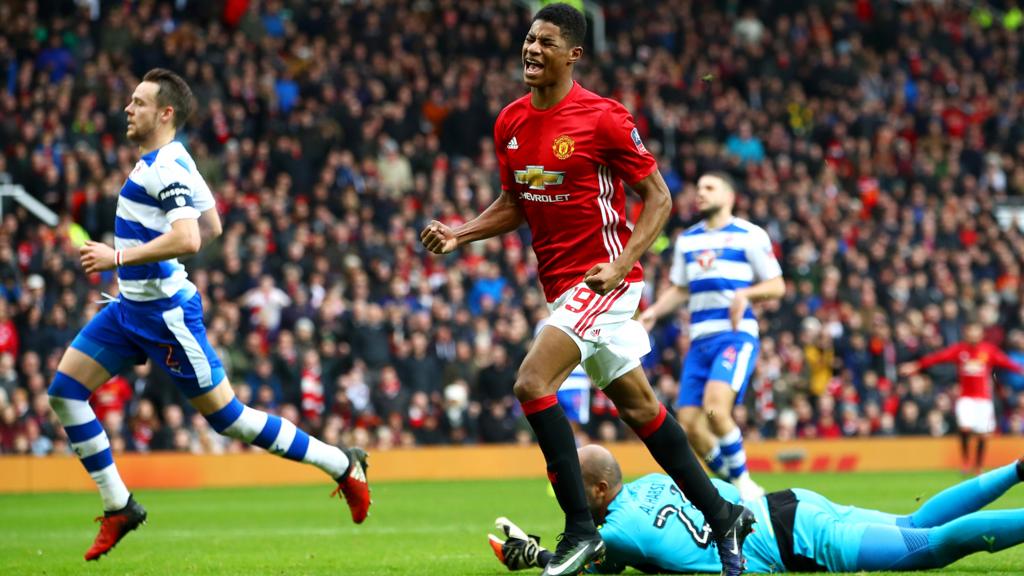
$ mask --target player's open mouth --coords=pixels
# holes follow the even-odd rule
[[[540,74],[544,67],[539,61],[528,58],[524,60],[524,70],[525,74],[530,75],[535,75]]]

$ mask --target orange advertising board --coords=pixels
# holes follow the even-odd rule
[[[911,438],[907,439],[854,439],[747,443],[748,465],[754,473],[787,472],[899,471],[953,469],[959,467],[959,445],[956,439]],[[133,489],[259,486],[324,483],[323,473],[316,469],[260,452],[225,455],[199,455],[170,453],[117,455],[116,463],[126,483]],[[370,474],[373,481],[410,480],[434,480],[544,477],[545,469],[541,452],[534,446],[473,446],[469,447],[434,447],[371,452]],[[0,460],[0,493],[15,493],[94,490],[93,483],[76,458],[69,456],[34,457],[28,456],[2,456]],[[608,446],[621,462],[624,474],[634,476],[657,471],[657,466],[642,444],[633,442]],[[987,466],[997,466],[1024,455],[1024,437],[992,438],[987,451]]]

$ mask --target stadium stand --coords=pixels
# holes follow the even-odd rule
[[[531,440],[511,391],[515,370],[545,309],[526,230],[439,259],[425,254],[417,233],[430,218],[459,223],[488,205],[499,189],[490,130],[502,105],[521,94],[518,53],[530,13],[511,0],[343,2],[88,2],[16,0],[0,3],[0,183],[18,183],[61,216],[57,228],[47,227],[7,200],[0,225],[0,453],[44,454],[69,450],[44,395],[62,350],[116,284],[110,275],[84,276],[75,244],[86,238],[111,241],[116,195],[133,162],[124,134],[128,92],[151,66],[171,67],[191,81],[200,106],[183,139],[215,190],[225,236],[187,264],[206,302],[210,335],[243,402],[290,419],[326,440],[375,447]],[[628,106],[676,199],[666,236],[645,259],[650,300],[667,281],[669,239],[691,222],[693,185],[702,170],[727,169],[743,184],[740,213],[769,230],[790,288],[784,301],[762,311],[763,352],[747,404],[735,410],[747,439],[951,434],[956,373],[947,365],[907,379],[897,377],[897,365],[958,340],[967,317],[981,320],[988,340],[1024,360],[1023,238],[1017,220],[1000,221],[995,214],[1024,195],[1024,91],[1016,84],[1024,68],[1020,10],[973,10],[955,2],[608,0],[604,4],[608,52],[585,57],[577,81]],[[112,379],[92,400],[116,450],[217,453],[242,449],[212,431],[162,375],[142,366]],[[646,366],[662,400],[670,405],[687,343],[685,311],[656,329]],[[1004,376],[996,399],[1001,433],[1024,435],[1024,378]],[[604,439],[625,437],[606,398],[597,393],[582,434]]]

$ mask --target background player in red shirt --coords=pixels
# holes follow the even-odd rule
[[[977,447],[975,461],[975,473],[981,473],[986,438],[995,430],[996,424],[993,400],[993,382],[991,376],[994,368],[1003,368],[1024,374],[1024,368],[1013,361],[994,345],[983,341],[983,328],[980,323],[972,322],[965,326],[964,341],[923,357],[917,361],[904,364],[900,369],[901,375],[907,376],[937,364],[953,362],[957,363],[960,390],[956,406],[956,415],[961,441],[962,470],[967,474],[970,470],[969,447],[971,437],[977,435]]]
[[[742,574],[742,543],[754,523],[751,512],[720,497],[691,450],[681,427],[657,400],[640,365],[640,358],[650,351],[648,335],[634,318],[644,285],[639,259],[663,228],[670,211],[671,197],[653,156],[645,149],[631,115],[621,104],[589,92],[572,80],[573,67],[582,55],[586,23],[581,13],[566,4],[551,4],[537,13],[522,48],[523,74],[531,92],[507,106],[497,118],[493,135],[502,181],[502,194],[481,215],[454,229],[434,220],[422,231],[421,240],[430,251],[445,255],[461,245],[516,230],[525,219],[530,227],[542,285],[552,314],[520,366],[514,390],[534,431],[546,459],[549,478],[566,517],[565,531],[544,575],[575,574],[604,555],[604,546],[589,512],[572,431],[554,393],[581,360],[590,379],[614,401],[623,420],[635,430],[657,461],[704,514],[713,531],[726,576]],[[643,209],[632,232],[626,221],[624,179],[643,200]]]

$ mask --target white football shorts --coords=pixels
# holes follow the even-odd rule
[[[602,389],[616,379],[640,365],[640,359],[651,351],[649,337],[641,324],[633,319],[641,298],[644,286],[643,282],[623,283],[603,296],[596,293],[581,282],[558,297],[549,307],[552,313],[546,324],[559,328],[573,339],[579,348],[584,369],[594,385]]]
[[[967,430],[979,434],[989,434],[995,431],[996,425],[994,406],[991,399],[968,397],[960,397],[957,401],[955,407],[956,418],[958,426],[961,430]]]

